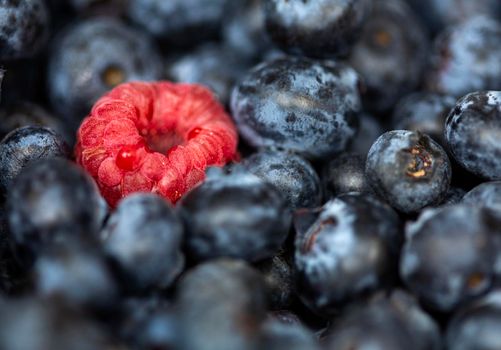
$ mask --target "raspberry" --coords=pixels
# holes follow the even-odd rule
[[[205,178],[205,169],[210,166],[223,166],[228,162],[236,159],[238,137],[234,124],[221,105],[209,90],[199,85],[164,82],[148,83],[133,82],[120,85],[98,100],[92,109],[90,114],[83,122],[77,134],[76,159],[95,179],[103,195],[111,206],[115,207],[120,199],[134,192],[150,192],[157,193],[174,203],[185,193],[199,183]]]

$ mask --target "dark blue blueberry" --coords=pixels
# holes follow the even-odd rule
[[[462,199],[462,203],[469,205],[476,206],[484,206],[492,209],[498,211],[501,215],[501,181],[494,181],[481,184],[477,186],[464,195]]]
[[[126,1],[120,0],[69,0],[73,8],[77,11],[89,11],[87,10],[96,11],[106,11],[105,13],[112,10],[112,13],[116,13],[120,14],[124,9]]]
[[[501,22],[487,16],[473,16],[447,29],[437,37],[433,52],[430,58],[431,64],[426,75],[426,84],[428,89],[435,92],[460,97],[471,92],[481,90],[492,90],[499,89],[501,85],[501,45]]]
[[[396,130],[387,132],[378,138],[369,151],[366,164],[366,176],[373,190],[396,209],[405,213],[416,212],[427,206],[440,203],[448,191],[451,179],[451,166],[446,153],[439,144],[434,141],[427,135],[417,132],[402,130]]]
[[[147,299],[129,299],[125,301],[124,314],[121,319],[122,323],[120,327],[120,336],[126,340],[134,349],[156,349],[160,350],[177,349],[177,345],[179,333],[177,320],[173,306],[167,301],[154,296]]]
[[[462,205],[452,205],[439,208],[424,210],[416,222],[407,225],[406,230],[407,239],[402,252],[400,266],[400,273],[403,280],[412,293],[420,298],[425,305],[436,310],[444,312],[452,311],[460,304],[487,291],[491,287],[496,274],[500,273],[498,259],[499,235],[501,231],[501,222],[496,213],[485,208]]]
[[[103,328],[93,321],[87,318],[80,313],[66,306],[54,299],[38,299],[30,297],[0,300],[0,348],[12,350],[43,349],[61,350],[65,349],[82,350],[103,350],[110,349],[112,345],[110,338]]]
[[[498,136],[501,131],[501,91],[482,91],[471,93],[460,99],[447,118],[445,128],[445,138],[452,154],[458,163],[470,172],[478,176],[491,180],[497,180],[501,179],[501,141]]]
[[[282,49],[290,53],[314,57],[331,57],[337,55],[345,55],[358,37],[362,24],[369,15],[371,0],[264,0],[267,30],[272,40]]]
[[[392,108],[398,99],[414,90],[420,82],[425,65],[429,43],[426,35],[418,20],[414,15],[412,10],[401,0],[375,0],[373,11],[365,24],[361,38],[354,46],[348,61],[363,78],[367,89],[363,95],[364,104],[373,112],[385,112]]]
[[[373,193],[373,192],[365,175],[365,156],[347,153],[336,157],[324,165],[322,175],[322,181],[326,198],[332,198],[339,195],[351,192],[369,193]]]
[[[24,168],[37,161],[56,157],[69,158],[70,154],[70,150],[66,143],[52,130],[48,128],[37,126],[29,126],[12,130],[0,143],[0,188],[6,192],[10,189],[14,180]]]
[[[267,150],[265,150],[252,155],[243,162],[245,168],[265,181],[275,186],[286,199],[290,208],[293,210],[300,208],[307,208],[319,206],[321,201],[322,196],[319,177],[310,163],[301,157],[292,153]]]
[[[444,146],[446,145],[444,138],[445,121],[447,116],[456,103],[456,99],[452,97],[439,95],[438,94],[423,92],[416,92],[402,98],[396,106],[393,113],[392,128],[396,130],[405,130],[418,131],[426,134],[430,136],[437,142]]]
[[[288,260],[284,253],[279,254],[256,265],[256,266],[260,271],[264,279],[266,287],[269,307],[274,310],[287,308],[291,306],[295,294],[294,281],[295,274],[292,265]]]
[[[433,319],[422,310],[414,298],[402,291],[397,290],[392,292],[389,296],[379,295],[366,304],[362,303],[353,306],[343,313],[341,317],[334,322],[326,342],[326,350],[370,349],[399,350],[405,349],[410,350],[442,350],[442,342],[439,329]]]
[[[103,255],[94,247],[81,244],[64,244],[51,247],[44,251],[34,264],[36,293],[43,297],[54,297],[62,299],[71,304],[79,306],[91,306],[101,308],[105,308],[112,305],[117,294],[117,289],[111,271],[107,265]]]
[[[48,74],[49,94],[53,108],[72,123],[77,124],[89,112],[94,102],[106,92],[115,86],[123,82],[135,80],[148,81],[161,79],[163,73],[161,59],[152,42],[146,35],[132,29],[115,19],[108,19],[103,17],[85,20],[74,25],[62,33],[51,53],[48,65]]]
[[[181,345],[179,350],[253,350],[258,349],[259,339],[262,321],[266,318],[265,309],[266,302],[263,282],[259,273],[242,261],[223,259],[204,263],[187,272],[181,280],[177,289],[177,303],[179,319]]]
[[[457,204],[461,202],[463,198],[466,193],[466,191],[460,188],[456,187],[450,187],[444,199],[443,200],[440,204],[440,206]]]
[[[16,243],[29,247],[35,252],[39,251],[40,246],[44,246],[49,243],[65,241],[71,241],[80,237],[92,239],[96,237],[105,215],[102,199],[94,182],[81,168],[64,159],[54,158],[37,162],[23,170],[18,176],[8,194],[7,202],[9,227]]]
[[[263,0],[245,0],[241,1],[234,1],[230,2],[235,6],[232,13],[227,16],[231,17],[224,21],[223,34],[224,43],[238,52],[244,59],[258,59],[270,48],[271,44],[266,34],[265,23],[265,17],[263,7]]]
[[[392,283],[397,271],[397,261],[401,239],[400,234],[400,222],[397,214],[387,205],[370,196],[359,194],[346,194],[326,203],[320,211],[303,212],[296,214],[295,263],[298,281],[297,290],[303,301],[314,310],[322,314],[330,314],[337,307],[348,301],[355,300],[382,287]],[[313,223],[308,227],[307,223],[308,215]]]
[[[501,348],[501,338],[498,333],[501,328],[501,290],[497,289],[482,298],[471,303],[459,310],[453,317],[448,325],[446,335],[446,344],[448,350],[496,350]]]
[[[43,0],[2,0],[0,3],[0,59],[14,59],[28,57],[37,53],[45,44],[48,37],[49,21],[48,10]]]
[[[280,319],[275,317],[269,317],[264,323],[262,327],[262,343],[260,349],[275,350],[319,350],[320,346],[313,333],[299,322],[297,323],[284,322]]]
[[[227,14],[228,4],[232,0],[130,0],[128,7],[128,16],[135,22],[143,27],[151,34],[161,39],[164,39],[167,43],[182,46],[187,46],[217,37],[220,33],[222,24]]]
[[[134,194],[121,201],[108,220],[101,234],[105,251],[111,258],[115,260],[123,272],[125,281],[128,287],[132,289],[137,288],[142,289],[150,287],[159,287],[164,288],[170,286],[182,270],[184,266],[184,257],[181,251],[181,242],[183,234],[182,223],[168,203],[161,197],[151,194]]]
[[[473,1],[469,0],[406,0],[411,5],[424,21],[431,33],[436,33],[452,24],[458,23],[478,14],[496,15],[501,15],[501,3],[497,0],[477,0]]]
[[[332,62],[319,62],[300,58],[284,57],[263,63],[253,69],[233,91],[231,102],[232,111],[241,135],[250,144],[257,147],[277,147],[298,152],[310,158],[318,158],[325,157],[344,150],[356,133],[358,124],[355,114],[360,110],[360,99],[358,91],[359,78],[354,70],[345,65]]]
[[[212,89],[219,98],[222,103],[227,104],[229,101],[231,90],[236,82],[245,74],[248,68],[248,64],[241,60],[236,51],[218,44],[208,44],[198,48],[192,52],[177,58],[170,62],[167,69],[167,73],[170,79],[177,82],[196,83],[202,84]]]
[[[211,169],[205,182],[183,197],[181,210],[185,222],[186,232],[186,241],[189,257],[195,260],[204,260],[222,256],[240,258],[251,261],[255,261],[273,256],[278,250],[287,236],[290,224],[290,214],[286,202],[278,191],[271,185],[252,174],[240,169],[229,175],[219,173],[219,169]]]
[[[359,129],[355,137],[351,142],[348,148],[350,152],[362,155],[366,157],[370,148],[379,136],[384,133],[384,129],[380,122],[372,116],[366,113],[361,113],[359,117]]]
[[[24,102],[17,102],[9,105],[4,109],[0,111],[0,137],[3,137],[15,129],[27,126],[40,126],[49,128],[55,131],[68,143],[73,143],[74,136],[69,132],[63,122],[40,106],[34,103]]]

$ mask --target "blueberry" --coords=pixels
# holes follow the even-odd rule
[[[28,126],[12,130],[0,143],[0,187],[4,192],[11,188],[13,182],[22,170],[34,162],[43,159],[48,159],[56,157],[69,158],[70,152],[69,148],[65,142],[52,130],[44,127],[32,126]]]
[[[357,131],[357,122],[355,114],[360,108],[360,102],[358,90],[358,77],[354,70],[345,65],[332,62],[320,62],[299,58],[285,57],[262,63],[253,69],[233,90],[231,101],[232,111],[241,135],[252,146],[278,147],[298,152],[310,158],[325,157],[344,150]]]
[[[447,349],[452,350],[495,350],[501,348],[501,339],[499,336],[499,330],[501,326],[501,291],[497,289],[480,299],[472,302],[461,309],[455,314],[449,323],[446,334],[446,339]]]
[[[165,39],[167,43],[182,46],[189,46],[218,36],[221,29],[221,25],[225,16],[229,0],[130,0],[128,7],[128,16],[135,22],[143,27],[151,34],[158,38]]]
[[[43,0],[5,0],[0,2],[0,57],[2,60],[9,59],[15,59],[33,56],[44,46],[47,40],[49,25],[48,10]]]
[[[417,212],[426,206],[440,203],[448,191],[451,179],[451,166],[446,153],[442,147],[425,134],[403,130],[394,130],[381,135],[370,149],[366,164],[366,176],[373,190],[396,209],[405,213]]]
[[[4,109],[0,111],[0,137],[3,137],[15,129],[27,126],[40,126],[52,129],[64,139],[67,143],[72,143],[74,138],[68,131],[66,126],[62,121],[39,105],[29,102],[23,101],[19,101],[9,105]]]
[[[494,15],[501,15],[501,8],[498,0],[478,0],[474,1],[466,0],[406,0],[415,10],[418,15],[423,19],[432,34],[439,32],[444,28],[450,25],[459,23],[475,15],[481,14]]]
[[[447,29],[436,38],[434,49],[430,58],[431,64],[426,75],[426,85],[429,90],[442,94],[448,94],[456,97],[460,97],[473,91],[499,89],[501,85],[501,48],[498,44],[501,40],[501,23],[487,16],[474,16]]]
[[[366,304],[355,305],[344,312],[331,328],[326,343],[325,350],[350,349],[421,350],[438,350],[443,348],[439,329],[432,318],[423,311],[411,296],[402,291],[397,290],[392,292],[389,296],[379,295]]]
[[[325,195],[330,198],[343,194],[351,192],[369,193],[373,193],[373,192],[365,175],[365,157],[357,154],[346,153],[334,158],[323,166],[322,181]]]
[[[481,184],[477,186],[463,196],[462,203],[469,205],[475,206],[479,206],[479,205],[488,207],[501,213],[501,181],[493,181]]]
[[[320,205],[322,195],[320,185],[320,181],[318,176],[311,164],[300,156],[292,153],[268,150],[264,150],[248,157],[243,162],[246,169],[277,188],[287,200],[289,207],[293,210],[300,208],[315,207]]]
[[[459,100],[455,107],[450,113],[446,120],[445,129],[445,137],[451,152],[457,162],[470,172],[478,176],[491,180],[496,180],[501,179],[501,162],[498,160],[501,155],[501,143],[498,138],[498,133],[501,132],[501,91],[481,91],[468,94]]]
[[[177,349],[179,328],[173,305],[169,302],[158,297],[148,297],[147,299],[143,298],[137,298],[125,300],[124,307],[125,311],[121,320],[120,335],[123,338],[131,345],[133,349]]]
[[[142,289],[150,287],[169,287],[174,280],[182,270],[184,265],[184,257],[180,249],[183,232],[182,223],[168,203],[161,197],[151,194],[133,194],[121,201],[108,220],[101,234],[104,248],[108,255],[115,260],[123,271],[128,287]]]
[[[293,323],[283,322],[276,318],[270,318],[263,324],[262,331],[262,342],[261,349],[274,350],[315,350],[320,349],[320,347],[312,332],[299,323]]]
[[[291,53],[314,57],[331,57],[337,55],[345,55],[358,36],[362,25],[369,14],[371,1],[366,0],[264,0],[266,19],[266,26],[271,39],[284,50]]]
[[[271,185],[261,180],[256,176],[241,169],[229,175],[216,173],[217,169],[212,169],[207,180],[184,197],[181,209],[186,225],[186,241],[189,257],[195,260],[204,260],[222,256],[238,258],[254,261],[270,257],[277,251],[286,238],[290,224],[290,215],[285,201],[277,190]]]
[[[64,159],[53,158],[34,163],[19,174],[10,191],[7,199],[8,217],[9,227],[15,242],[28,247],[36,253],[44,246],[54,242],[71,241],[78,237],[89,238],[96,237],[104,216],[101,197],[94,182],[82,169]]]
[[[180,350],[196,349],[201,350],[231,350],[238,349],[245,350],[258,349],[259,335],[261,324],[265,317],[265,299],[263,282],[259,273],[241,261],[222,259],[204,263],[187,272],[178,285],[177,300],[181,340],[182,344]]]
[[[373,11],[364,26],[360,40],[355,44],[348,60],[355,70],[363,77],[367,90],[363,96],[364,105],[373,112],[381,113],[390,110],[399,98],[412,91],[419,85],[425,65],[429,43],[423,28],[411,9],[402,0],[375,0]]]
[[[30,297],[2,300],[0,304],[0,348],[12,350],[41,349],[103,350],[109,349],[112,345],[109,337],[99,325],[91,320],[86,318],[78,312],[54,300],[48,299],[37,299]]]
[[[362,155],[366,157],[371,146],[381,134],[383,134],[385,130],[379,120],[378,120],[371,115],[366,113],[361,113],[359,117],[359,128],[358,132],[355,137],[350,144],[348,148],[350,152]]]
[[[293,268],[285,255],[286,254],[278,254],[271,258],[259,263],[256,267],[260,270],[265,282],[270,309],[284,309],[291,306],[295,295],[294,280],[295,275]]]
[[[50,55],[48,66],[48,78],[49,94],[53,108],[72,123],[77,124],[87,114],[95,101],[108,90],[121,83],[133,80],[156,80],[162,78],[162,66],[160,57],[150,39],[142,33],[132,29],[115,19],[99,18],[93,18],[77,23],[61,34]]]
[[[460,203],[466,193],[466,191],[460,188],[456,187],[450,187],[445,197],[441,203],[440,204],[441,206],[448,205],[452,205]]]
[[[48,248],[37,260],[34,267],[36,292],[43,297],[55,297],[60,298],[72,304],[105,308],[113,304],[117,289],[111,271],[107,265],[103,255],[94,247],[81,244],[64,244]]]
[[[392,283],[396,274],[398,253],[401,240],[399,219],[396,213],[388,206],[370,196],[359,194],[346,194],[326,203],[319,213],[310,212],[309,215],[319,215],[311,226],[305,225],[306,230],[298,225],[295,241],[295,264],[297,272],[297,290],[303,301],[314,310],[322,314],[330,314],[340,305],[348,301],[355,300],[370,292]]]
[[[487,291],[491,286],[499,269],[496,265],[497,253],[497,248],[499,244],[500,222],[495,213],[486,208],[461,205],[453,205],[434,209],[428,209],[423,212],[415,223],[406,226],[407,239],[401,254],[400,272],[402,279],[410,290],[421,299],[424,304],[433,309],[444,312],[452,311],[460,304]]]
[[[234,85],[247,70],[248,66],[244,61],[240,59],[237,52],[232,49],[216,44],[208,44],[198,48],[194,51],[173,60],[169,65],[167,72],[172,81],[191,83],[197,83],[205,85],[212,89],[219,98],[222,103],[228,104],[231,90]]]
[[[398,130],[405,130],[418,131],[426,134],[430,136],[437,142],[444,146],[446,145],[444,138],[444,127],[446,118],[450,111],[455,106],[456,100],[452,97],[426,92],[417,92],[406,96],[399,101],[395,108],[393,113],[392,124],[393,129]]]
[[[244,59],[257,59],[263,55],[271,46],[268,38],[266,34],[264,9],[263,8],[263,0],[245,0],[237,2],[231,2],[235,7],[230,17],[225,21],[223,29],[223,35],[224,43],[238,52]]]

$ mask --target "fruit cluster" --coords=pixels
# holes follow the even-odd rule
[[[1,81],[0,140],[0,349],[17,350],[501,350],[501,306],[501,1],[493,0],[0,0],[0,75]]]

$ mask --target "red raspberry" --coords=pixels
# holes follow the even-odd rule
[[[238,135],[231,119],[209,90],[199,85],[187,84],[176,84],[168,82],[146,83],[133,82],[120,85],[98,100],[90,114],[83,122],[78,132],[76,150],[76,159],[95,179],[103,195],[113,208],[120,199],[134,192],[151,192],[160,194],[174,203],[185,193],[204,179],[207,166],[222,166],[236,158]]]

